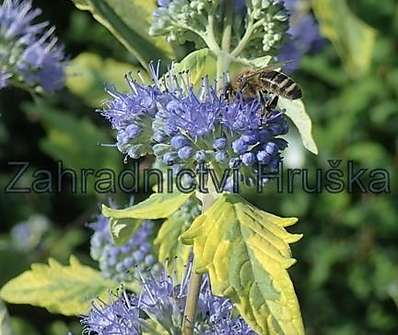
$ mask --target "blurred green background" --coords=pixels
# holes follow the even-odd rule
[[[307,110],[313,120],[315,137],[320,153],[317,157],[304,151],[298,139],[293,139],[292,152],[297,159],[289,163],[291,167],[307,166],[312,177],[316,168],[329,169],[328,160],[354,161],[358,167],[387,169],[391,176],[391,194],[376,194],[355,192],[308,194],[296,187],[294,193],[277,193],[271,188],[260,197],[254,194],[247,195],[256,205],[279,215],[300,217],[300,224],[292,229],[305,234],[304,238],[293,246],[293,253],[298,262],[290,271],[299,299],[308,335],[353,335],[398,334],[398,200],[396,175],[398,162],[398,4],[393,0],[352,0],[348,2],[350,12],[375,30],[374,44],[358,31],[357,21],[345,20],[346,26],[337,24],[341,29],[336,36],[331,32],[337,25],[326,20],[322,22],[323,32],[330,40],[318,54],[306,55],[294,77],[304,90]],[[106,123],[94,110],[105,97],[102,84],[107,80],[123,87],[123,75],[138,63],[111,35],[86,12],[78,11],[69,1],[35,0],[34,4],[43,9],[44,17],[56,25],[59,38],[64,44],[73,64],[69,70],[71,78],[67,89],[53,96],[35,102],[28,93],[15,89],[7,89],[0,92],[0,185],[3,190],[16,170],[7,163],[13,161],[30,161],[33,168],[57,169],[57,161],[62,160],[66,167],[109,167],[119,171],[123,166],[123,157],[113,148],[100,147],[98,143],[112,143],[112,133]],[[127,202],[130,194],[72,194],[65,184],[66,192],[45,194],[2,194],[0,201],[0,286],[29,267],[32,262],[44,262],[51,256],[64,263],[72,252],[84,262],[91,263],[88,253],[90,232],[86,225],[98,211],[99,204],[111,197]],[[46,310],[22,305],[7,305],[18,334],[64,335],[70,329],[77,335],[80,330],[78,320],[49,314]],[[22,223],[29,233],[15,226]],[[31,184],[28,174],[22,183]]]

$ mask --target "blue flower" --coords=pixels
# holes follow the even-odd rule
[[[42,243],[43,235],[50,229],[50,223],[48,219],[44,216],[39,214],[35,214],[30,217],[26,221],[19,223],[12,228],[11,233],[11,238],[12,242],[16,249],[25,252],[30,252],[40,245],[41,241]]]
[[[218,138],[214,141],[213,146],[213,148],[217,150],[221,150],[225,148],[226,147],[227,139],[225,138]]]
[[[247,143],[240,138],[236,140],[232,143],[232,145],[233,151],[238,154],[246,152],[248,150],[248,146]]]
[[[14,80],[21,82],[28,87],[37,88],[39,87],[46,92],[52,92],[63,87],[65,78],[65,56],[62,47],[57,44],[57,39],[53,36],[54,28],[49,28],[48,22],[36,23],[32,23],[42,12],[38,9],[33,9],[30,0],[5,0],[0,7],[0,50],[0,88],[4,87]]]
[[[181,135],[178,135],[174,137],[170,140],[171,145],[176,149],[179,149],[183,147],[188,145],[191,142],[185,136]]]
[[[136,267],[142,271],[149,267],[159,268],[155,258],[152,255],[153,251],[150,241],[150,237],[153,233],[154,225],[152,221],[145,220],[141,226],[124,245],[120,246],[115,245],[110,235],[109,228],[109,220],[100,214],[96,222],[89,225],[95,231],[91,238],[91,255],[93,259],[98,261],[101,271],[105,277],[114,279],[118,281],[127,281],[132,279],[133,275],[130,271]]]
[[[234,9],[237,14],[241,14],[242,15],[247,10],[246,1],[244,0],[232,0],[233,2]]]
[[[242,162],[247,166],[251,166],[255,163],[256,159],[255,155],[253,153],[249,152],[248,152],[244,154],[243,154],[241,158]]]
[[[8,81],[12,76],[12,74],[8,73],[3,70],[0,70],[0,89],[4,88],[8,86]],[[3,71],[5,72],[2,72]]]
[[[263,150],[262,150],[257,153],[257,157],[258,161],[262,163],[263,164],[267,164],[271,161],[272,157],[267,151]]]
[[[229,300],[212,294],[209,278],[205,276],[201,289],[198,304],[199,308],[199,312],[202,316],[207,314],[208,318],[207,324],[199,334],[210,335],[228,334],[231,335],[256,335],[256,334],[241,317],[233,318],[233,305]]]
[[[179,134],[180,130],[184,129],[193,139],[211,133],[214,128],[218,116],[222,109],[225,105],[221,98],[217,95],[214,87],[209,87],[202,91],[202,97],[196,95],[192,87],[187,92],[177,91],[173,94],[166,94],[167,99],[159,102],[161,106],[159,117],[163,122],[163,126],[166,134],[172,136]]]
[[[130,335],[141,334],[145,330],[151,329],[149,321],[154,319],[167,333],[176,334],[180,333],[187,293],[188,279],[192,269],[191,262],[187,268],[186,276],[179,284],[164,272],[159,275],[146,274],[146,276],[140,275],[141,291],[134,294],[122,292],[108,304],[94,304],[89,314],[81,320],[88,334],[95,333],[99,335]],[[198,311],[194,326],[194,334],[211,335],[227,334],[232,335],[256,335],[242,318],[233,316],[233,305],[229,300],[212,294],[211,287],[208,277],[204,276],[200,291],[198,305]]]
[[[232,130],[241,131],[245,131],[256,130],[260,128],[262,121],[261,112],[262,108],[262,104],[256,99],[249,101],[244,100],[242,97],[238,96],[228,107],[223,114],[223,122],[226,126]]]
[[[186,167],[193,167],[197,162],[201,163],[206,160],[210,165],[216,164],[221,168],[227,168],[231,160],[239,162],[242,154],[245,158],[245,165],[252,167],[252,175],[248,168],[241,172],[250,178],[257,169],[258,164],[264,164],[265,159],[257,160],[257,153],[262,150],[263,146],[283,135],[288,131],[288,125],[283,112],[277,109],[269,111],[263,116],[263,105],[256,99],[248,101],[239,96],[228,102],[217,94],[215,88],[205,81],[200,92],[195,93],[192,87],[185,92],[180,89],[175,93],[166,92],[172,97],[164,107],[160,101],[159,113],[155,116],[158,126],[163,129],[166,136],[162,139],[161,143],[170,148],[167,154],[162,153],[164,159],[170,164],[182,164]],[[279,154],[284,148],[275,146],[278,152],[272,154],[266,161],[269,166],[275,166],[281,158]],[[176,155],[176,142],[184,142],[186,154],[182,154],[181,148]]]
[[[171,152],[170,152],[163,154],[163,162],[168,165],[173,165],[175,162],[177,157],[175,153]]]
[[[186,160],[193,156],[193,151],[192,147],[188,146],[186,146],[182,148],[178,151],[178,157],[183,160]]]
[[[199,163],[201,163],[205,162],[206,158],[206,154],[203,150],[199,150],[201,151],[196,152],[195,156],[195,160]]]
[[[257,155],[270,142],[277,143],[279,136],[287,134],[288,126],[284,113],[277,108],[270,110],[265,114],[263,104],[256,99],[247,100],[239,95],[227,101],[206,78],[198,92],[188,84],[181,85],[184,79],[174,75],[164,77],[165,82],[159,80],[155,74],[152,85],[143,85],[128,78],[131,89],[130,93],[120,93],[113,89],[107,90],[112,98],[106,103],[102,113],[117,131],[117,146],[121,152],[135,159],[148,153],[156,155],[158,161],[170,166],[194,169],[198,163],[205,163],[211,166],[216,166],[218,171],[229,167],[232,160],[239,167],[242,158],[244,167],[241,172],[248,180],[255,177],[259,164],[268,164],[270,169],[278,164],[281,158],[280,153],[286,146],[275,146],[277,152],[270,154],[270,158],[264,159],[263,154]],[[266,101],[271,97],[265,96]]]
[[[127,79],[132,92],[126,94],[117,91],[115,87],[110,87],[106,90],[112,98],[106,102],[103,108],[100,112],[109,120],[113,128],[117,130],[117,146],[121,152],[135,159],[148,153],[152,153],[152,149],[150,143],[154,133],[152,129],[153,116],[157,113],[156,98],[159,92],[156,86],[148,86],[142,85],[128,78]],[[158,139],[161,140],[161,135]]]
[[[288,31],[289,36],[286,42],[279,51],[278,60],[282,62],[287,62],[284,68],[285,71],[292,72],[298,68],[300,61],[304,54],[312,51],[316,51],[322,45],[323,40],[320,34],[319,27],[316,22],[314,17],[309,13],[304,13],[300,7],[300,3],[303,0],[284,0],[285,5],[289,11],[291,17],[290,22],[290,27]]]
[[[275,143],[271,142],[267,143],[264,147],[265,150],[268,154],[272,155],[277,154],[279,149],[278,147]]]
[[[100,335],[137,335],[142,334],[139,316],[140,309],[139,308],[139,299],[134,295],[130,295],[124,292],[123,292],[118,296],[111,296],[111,302],[108,304],[101,302],[94,303],[90,312],[87,316],[82,319],[82,323],[84,327],[84,332],[88,334],[94,333]]]
[[[121,273],[130,268],[130,275],[129,280],[134,279],[139,286],[133,295],[121,289],[116,295],[111,295],[108,303],[100,301],[93,304],[91,310],[81,321],[84,326],[84,332],[88,334],[109,335],[137,335],[145,332],[150,333],[153,325],[151,320],[155,320],[167,333],[176,334],[180,332],[187,295],[188,283],[192,270],[192,262],[187,263],[185,277],[179,283],[175,278],[169,277],[163,268],[156,264],[148,238],[153,225],[151,221],[145,221],[142,227],[133,235],[132,239],[122,246],[116,247],[112,242],[109,231],[109,222],[105,217],[99,216],[97,222],[90,225],[94,230],[91,241],[91,254],[94,259],[100,260],[100,270],[115,268]],[[242,318],[233,314],[233,304],[227,299],[212,294],[209,278],[205,275],[201,286],[198,305],[198,311],[194,327],[194,334],[217,335],[221,334],[242,335],[255,335]],[[200,208],[197,201],[190,201],[182,206],[175,214],[189,225],[200,213]],[[142,262],[150,266],[145,268],[133,265]],[[109,278],[108,272],[102,272]]]
[[[171,0],[158,0],[157,2],[159,7],[167,7],[170,3]]]

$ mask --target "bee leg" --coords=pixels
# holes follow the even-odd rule
[[[243,97],[244,95],[244,91],[248,88],[249,82],[248,80],[244,79],[243,78],[240,82],[240,87],[238,93],[242,94]]]
[[[262,102],[263,106],[261,116],[261,123],[263,126],[266,122],[266,120],[269,115],[277,106],[278,100],[280,98],[276,95],[272,95],[265,103],[264,95],[262,94],[259,95],[262,97]]]
[[[265,96],[266,92],[259,91],[258,93],[259,99],[262,105],[265,106],[267,105],[266,98]]]
[[[271,96],[271,97],[266,104],[265,104],[268,111],[275,109],[277,106],[279,98],[278,95],[275,95]]]
[[[267,104],[265,96],[266,92],[258,91],[257,94],[262,107],[261,110],[261,124],[265,123],[264,122],[264,118],[266,117],[267,111]]]
[[[266,117],[271,113],[274,111],[277,106],[277,105],[279,98],[277,95],[272,95],[264,105],[265,114],[265,118]]]

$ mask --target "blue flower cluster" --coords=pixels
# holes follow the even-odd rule
[[[278,59],[282,62],[289,62],[285,68],[286,71],[291,72],[298,68],[300,61],[304,54],[319,49],[324,41],[320,34],[319,27],[311,13],[303,7],[305,1],[301,0],[284,0],[285,5],[290,14],[290,28],[288,32],[289,38],[285,44],[281,48],[279,52]]]
[[[38,9],[33,9],[31,1],[27,0],[5,0],[0,6],[0,89],[5,87],[13,80],[33,88],[40,88],[47,92],[52,92],[63,87],[64,81],[65,56],[62,47],[57,44],[57,39],[53,36],[54,28],[50,28],[48,22],[34,23],[34,21],[42,12]]]
[[[198,333],[205,335],[217,335],[221,334],[240,335],[256,335],[256,334],[241,317],[233,317],[233,304],[227,299],[212,294],[208,277],[206,276],[202,284],[198,304],[199,314],[200,312],[202,317],[209,319],[198,325]]]
[[[142,279],[142,291],[137,294],[130,294],[123,292],[109,304],[94,305],[90,313],[82,321],[88,334],[109,335],[138,335],[145,331],[149,332],[155,328],[153,319],[168,333],[173,334],[180,333],[186,297],[189,276],[192,266],[189,264],[187,274],[181,284],[176,284],[174,280],[164,273],[157,276],[149,275],[146,279]],[[229,300],[212,294],[208,277],[204,278],[200,291],[197,316],[194,326],[194,333],[204,335],[218,335],[222,334],[235,335],[256,335],[241,317],[234,317],[232,312],[233,306]]]
[[[11,240],[13,245],[17,250],[25,252],[31,252],[40,245],[43,239],[43,236],[47,233],[50,228],[50,223],[47,217],[40,214],[34,214],[25,221],[19,223],[12,228],[11,233]]]
[[[117,131],[117,146],[121,152],[135,159],[146,154],[155,154],[158,160],[172,167],[177,173],[182,168],[195,168],[199,162],[208,164],[217,171],[222,171],[228,168],[239,168],[242,178],[249,179],[255,174],[260,163],[263,167],[276,168],[281,158],[281,153],[287,146],[287,142],[279,136],[288,133],[288,125],[283,111],[276,108],[265,111],[262,103],[256,99],[248,100],[239,95],[228,100],[205,79],[200,90],[196,91],[186,75],[166,75],[160,80],[154,70],[153,83],[149,86],[127,79],[132,91],[128,93],[121,93],[113,89],[108,91],[112,97],[101,111]]]
[[[81,321],[84,326],[83,334],[110,335],[137,335],[142,334],[141,330],[141,325],[139,321],[139,315],[140,309],[136,307],[139,306],[139,300],[137,296],[128,294],[124,292],[115,300],[113,296],[113,301],[108,305],[102,302],[98,304],[94,303],[90,314]]]
[[[118,92],[115,87],[109,87],[107,91],[111,98],[105,105],[102,112],[105,117],[111,121],[112,127],[117,130],[117,144],[118,148],[121,152],[126,154],[130,157],[136,159],[148,153],[152,153],[151,141],[152,133],[152,125],[153,119],[157,112],[156,99],[160,93],[159,89],[154,86],[147,86],[134,81],[130,77],[125,77],[131,89],[131,93],[126,94]]]
[[[124,245],[120,246],[116,246],[112,240],[109,229],[109,220],[101,215],[97,217],[97,222],[89,225],[95,231],[91,238],[91,255],[93,259],[99,262],[99,266],[104,276],[116,280],[120,282],[125,281],[129,281],[135,278],[134,270],[143,271],[148,268],[159,268],[160,266],[153,254],[153,250],[150,241],[150,237],[153,233],[154,225],[153,221],[145,220],[142,225]]]

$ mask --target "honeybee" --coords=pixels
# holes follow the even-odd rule
[[[276,64],[257,70],[245,70],[239,74],[224,87],[224,97],[229,100],[232,97],[241,94],[243,98],[260,98],[264,102],[265,112],[277,106],[279,96],[292,100],[300,99],[302,96],[302,91],[292,78],[281,72],[274,69],[281,66]],[[265,95],[268,95],[268,99],[265,99]]]

